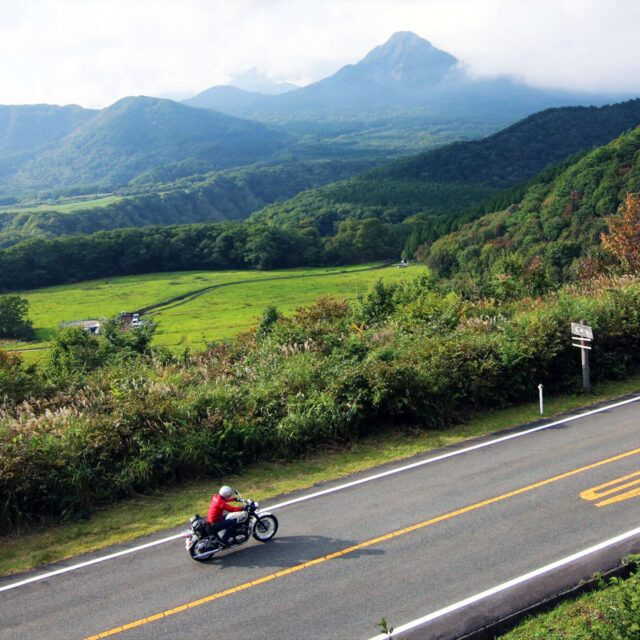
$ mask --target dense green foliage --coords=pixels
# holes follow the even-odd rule
[[[44,369],[47,377],[54,379],[63,379],[67,376],[82,374],[100,367],[109,362],[129,360],[136,355],[149,355],[151,351],[151,343],[156,325],[150,322],[142,324],[129,330],[122,330],[120,319],[113,319],[102,324],[100,334],[96,335],[79,327],[66,327],[60,329],[48,354]]]
[[[318,209],[312,200],[317,191],[306,192],[278,208],[279,212],[299,202],[311,201],[305,219],[297,208],[290,212],[296,223],[277,223],[268,215],[255,215],[246,223],[208,223],[105,231],[87,236],[73,236],[44,240],[34,239],[0,250],[0,291],[19,290],[109,276],[195,269],[265,269],[354,263],[379,259],[396,259],[404,248],[405,255],[416,255],[443,277],[456,277],[461,285],[500,298],[539,293],[577,274],[577,269],[591,251],[598,251],[606,215],[616,212],[628,192],[640,191],[640,127],[579,158],[542,172],[529,184],[513,190],[510,195],[521,197],[518,203],[463,226],[460,231],[437,239],[447,227],[420,215],[407,218],[389,203],[403,196],[407,202],[419,200],[430,188],[416,183],[412,189],[400,182],[382,182],[377,192],[373,182],[368,189],[356,180],[324,188],[337,194],[356,185],[364,187],[358,198],[369,206],[353,210],[343,204]],[[383,186],[391,190],[383,196]]]
[[[433,183],[403,179],[378,180],[372,177],[362,176],[301,193],[287,202],[270,205],[253,214],[250,220],[290,228],[313,225],[323,236],[333,235],[340,222],[349,219],[360,219],[375,217],[396,224],[414,216],[423,221],[443,224],[443,232],[447,232],[451,226],[452,214],[459,215],[496,193],[496,189],[482,185],[467,185],[456,183]]]
[[[382,178],[409,179],[443,183],[452,182],[490,185],[496,187],[509,187],[528,179],[549,165],[559,163],[574,153],[603,145],[640,124],[640,98],[617,104],[600,107],[568,107],[549,109],[530,116],[482,140],[456,143],[397,162],[387,167],[372,171],[370,175]]]
[[[314,229],[286,230],[261,224],[211,223],[103,231],[87,236],[69,236],[45,240],[33,239],[0,251],[0,291],[15,291],[114,276],[160,272],[196,270],[265,269],[357,263],[398,256],[409,228],[388,226],[375,218],[343,226],[336,237],[325,242]]]
[[[422,277],[396,285],[377,284],[352,307],[344,301],[322,299],[286,318],[273,309],[266,309],[258,331],[226,344],[211,344],[204,352],[172,356],[163,349],[129,348],[113,344],[113,338],[66,330],[59,335],[47,363],[39,370],[27,370],[5,355],[1,361],[4,378],[9,382],[0,411],[0,521],[8,528],[29,517],[62,517],[138,491],[199,474],[224,474],[257,460],[288,458],[323,443],[343,442],[389,424],[415,424],[430,430],[464,417],[473,408],[500,406],[530,397],[539,382],[555,390],[576,388],[581,379],[579,359],[567,338],[567,326],[577,318],[584,318],[597,334],[592,355],[593,380],[623,376],[640,365],[640,284],[635,280],[594,282],[590,287],[568,288],[549,296],[506,305],[486,300],[473,301],[439,287],[431,277]],[[13,380],[26,380],[29,398]]]
[[[463,279],[474,277],[486,282],[491,280],[498,289],[520,286],[527,278],[547,278],[558,281],[577,276],[581,265],[589,255],[599,251],[601,234],[606,228],[605,216],[616,212],[625,200],[626,194],[640,191],[640,127],[587,155],[548,182],[541,181],[528,189],[521,200],[502,211],[488,215],[463,227],[460,231],[445,237],[419,251],[428,264],[442,276]]]
[[[18,296],[5,296],[0,298],[0,339],[30,340],[34,337],[34,333],[31,322],[28,317],[28,312],[29,304],[27,300]]]

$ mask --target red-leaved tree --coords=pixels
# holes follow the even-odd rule
[[[640,274],[640,193],[628,193],[624,202],[617,213],[606,218],[609,228],[609,233],[603,232],[601,236],[603,250],[614,256],[625,274]]]

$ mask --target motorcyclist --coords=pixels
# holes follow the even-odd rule
[[[214,495],[210,504],[206,520],[212,533],[224,529],[225,531],[221,538],[222,545],[229,546],[229,538],[234,535],[238,523],[235,518],[227,518],[225,512],[236,512],[243,511],[246,507],[240,507],[232,506],[228,503],[234,501],[232,488],[226,485],[220,488],[219,493]]]

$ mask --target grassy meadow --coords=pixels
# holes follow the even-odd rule
[[[61,321],[114,317],[122,311],[135,311],[148,307],[160,305],[146,315],[159,325],[154,340],[176,350],[187,346],[198,348],[208,341],[227,339],[256,325],[267,304],[275,304],[280,313],[287,314],[299,306],[308,305],[322,295],[352,300],[365,291],[380,277],[387,283],[414,277],[426,268],[418,265],[403,269],[394,266],[378,269],[376,263],[343,268],[305,268],[275,271],[176,272],[105,279],[18,293],[29,301],[29,315],[36,330],[37,341],[29,343],[0,343],[0,347],[19,351],[27,361],[37,360],[45,354],[47,345]],[[189,296],[181,301],[164,304],[179,296]],[[209,287],[215,287],[201,293],[194,293]]]
[[[12,213],[19,212],[23,213],[50,212],[67,213],[82,209],[92,209],[97,207],[101,207],[118,202],[124,198],[109,194],[107,195],[78,196],[53,200],[49,202],[41,202],[41,201],[30,203],[29,202],[9,205],[0,206],[0,215],[3,213]]]

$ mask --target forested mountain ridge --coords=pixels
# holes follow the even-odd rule
[[[616,213],[627,194],[640,192],[640,126],[586,155],[548,182],[541,181],[529,188],[520,200],[503,210],[492,213],[466,225],[457,231],[419,248],[417,254],[444,277],[469,278],[523,278],[535,272],[559,281],[576,277],[586,258],[600,250],[601,234],[606,228],[605,216]]]
[[[598,107],[573,106],[547,109],[532,115],[504,129],[481,140],[454,143],[441,148],[398,161],[370,173],[374,177],[409,178],[439,182],[459,182],[490,185],[496,187],[509,187],[528,179],[548,165],[561,162],[571,154],[605,144],[626,131],[640,125],[640,98],[620,103]]]
[[[289,136],[259,123],[242,120],[211,111],[189,107],[173,101],[140,96],[125,98],[96,113],[65,136],[52,142],[25,161],[6,167],[4,179],[6,190],[39,190],[80,185],[122,185],[141,174],[165,164],[183,163],[182,176],[251,163],[276,153],[290,140]]]
[[[252,222],[263,222],[287,228],[313,225],[323,235],[333,235],[339,222],[343,219],[377,217],[386,222],[398,223],[414,216],[422,219],[422,240],[432,240],[455,227],[458,219],[466,220],[481,213],[484,202],[504,189],[531,179],[546,167],[564,161],[573,154],[605,144],[622,133],[640,124],[640,98],[622,103],[600,107],[566,107],[549,109],[526,118],[497,133],[478,141],[458,142],[415,156],[390,163],[345,181],[302,193],[287,202],[271,205],[251,216]],[[504,194],[515,202],[522,194],[522,189],[513,194]]]

